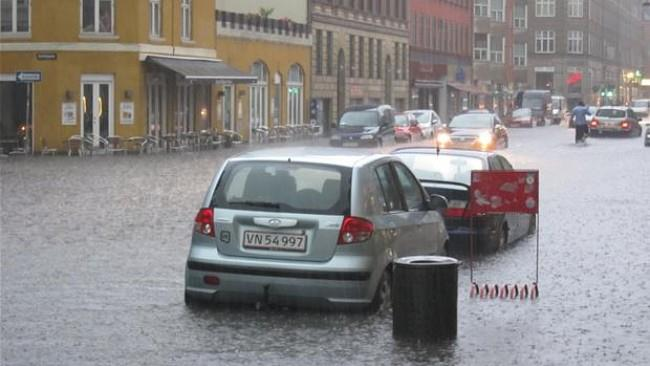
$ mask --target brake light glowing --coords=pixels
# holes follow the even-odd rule
[[[597,127],[599,125],[599,121],[595,119],[594,119],[590,122],[590,126],[593,127]]]
[[[208,236],[215,237],[214,213],[212,208],[203,208],[199,210],[199,211],[195,219],[194,231],[201,234]]]
[[[621,124],[621,128],[625,129],[629,129],[631,125],[630,125],[629,121],[623,121]]]
[[[362,242],[370,239],[374,230],[374,225],[371,221],[361,218],[350,216],[346,216],[343,220],[339,234],[338,244],[342,245]]]

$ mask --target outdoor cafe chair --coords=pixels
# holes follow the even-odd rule
[[[82,156],[84,155],[83,148],[83,137],[79,135],[73,135],[68,138],[65,142],[66,147],[68,152],[68,156],[72,156],[74,154],[78,154],[78,156]]]
[[[144,137],[140,136],[132,136],[127,139],[127,149],[129,153],[143,154],[142,153],[145,148],[146,140]]]
[[[119,153],[127,154],[127,149],[122,146],[123,138],[120,136],[116,135],[112,136],[107,137],[108,142],[108,146],[107,151],[108,152],[112,154]]]

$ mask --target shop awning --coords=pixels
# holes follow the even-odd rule
[[[157,65],[174,72],[182,76],[187,80],[201,80],[225,83],[253,83],[257,81],[256,77],[238,70],[222,62],[210,60],[186,59],[182,58],[147,56],[146,62]]]
[[[475,95],[488,94],[480,88],[479,87],[468,84],[450,82],[449,81],[448,86],[458,90],[462,92],[466,92]]]

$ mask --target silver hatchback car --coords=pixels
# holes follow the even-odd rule
[[[185,300],[188,305],[198,300],[222,303],[257,303],[307,307],[378,308],[390,298],[391,262],[398,257],[444,253],[448,237],[440,211],[446,208],[446,200],[438,196],[429,197],[409,169],[395,156],[371,155],[333,148],[289,148],[253,152],[227,160],[213,180],[196,218],[185,275]]]

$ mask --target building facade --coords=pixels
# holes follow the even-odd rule
[[[223,86],[218,95],[220,112],[217,117],[219,125],[225,129],[237,130],[246,138],[251,137],[252,130],[259,126],[270,127],[282,125],[298,125],[308,123],[310,92],[312,39],[309,21],[309,0],[269,0],[263,1],[217,0],[217,53],[220,59],[238,69],[248,72],[257,77],[257,81],[249,85],[228,84]]]
[[[463,109],[473,106],[473,101],[477,93],[473,85],[472,54],[472,31],[473,27],[472,2],[468,0],[454,2],[439,0],[411,0],[409,7],[410,52],[409,65],[410,69],[411,97],[410,104],[411,108],[428,109],[435,109],[444,121]]]
[[[216,126],[215,88],[217,82],[250,82],[255,79],[220,62],[215,49],[216,27],[213,2],[192,0],[68,0],[46,1],[2,0],[2,20],[0,36],[0,97],[2,105],[1,139],[7,143],[18,137],[17,129],[26,128],[26,148],[36,152],[45,147],[61,148],[69,137],[75,135],[90,136],[95,144],[110,136],[130,137],[151,135],[161,138],[165,135],[212,128]],[[41,80],[26,84],[17,79],[17,72],[28,71],[40,76]]]
[[[508,112],[514,84],[514,58],[513,53],[514,49],[515,29],[520,30],[522,25],[519,18],[515,18],[515,0],[474,0],[474,70],[477,83],[486,93],[482,103],[484,107],[490,108],[503,115]]]
[[[497,100],[511,98],[513,91],[528,89],[549,89],[555,94],[565,95],[572,106],[580,100],[594,104],[606,104],[625,103],[639,93],[638,86],[630,82],[629,74],[641,70],[647,45],[641,35],[643,27],[641,1],[590,0],[474,0],[475,28],[474,51],[475,73],[480,83],[488,86]]]
[[[401,110],[407,108],[409,95],[408,56],[407,0],[311,0],[311,11],[313,30],[312,65],[312,99],[310,107],[310,117],[323,125],[326,133],[336,121],[346,106],[358,104],[390,104]]]

